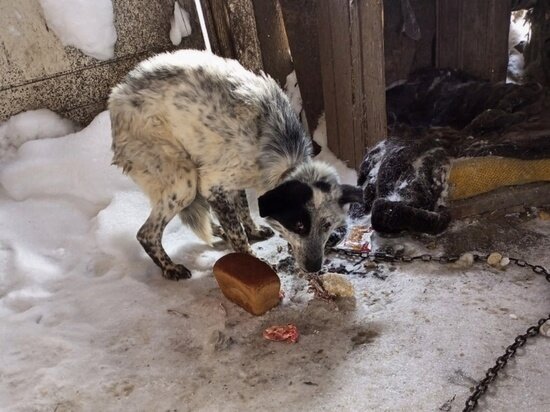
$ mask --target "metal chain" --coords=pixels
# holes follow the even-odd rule
[[[515,356],[518,349],[526,344],[528,339],[538,335],[543,324],[550,321],[550,314],[545,318],[541,318],[536,325],[530,326],[525,333],[516,337],[511,345],[507,347],[504,354],[497,358],[494,366],[488,369],[484,378],[471,388],[471,394],[465,403],[465,407],[462,412],[470,412],[475,410],[478,405],[478,401],[486,392],[490,384],[497,378],[498,374],[507,364],[510,359]],[[452,263],[458,261],[460,257],[453,255],[444,255],[436,256],[429,254],[425,254],[413,256],[398,256],[383,252],[358,252],[334,248],[331,249],[337,253],[352,257],[357,260],[358,265],[366,260],[371,260],[376,262],[403,263],[410,263],[414,261],[431,262],[437,262],[443,264]],[[520,259],[514,258],[509,258],[510,262],[520,267],[529,267],[534,273],[545,276],[546,280],[550,283],[550,271],[541,265],[535,265]],[[475,263],[487,259],[489,255],[472,254]]]

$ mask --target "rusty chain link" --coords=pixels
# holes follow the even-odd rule
[[[512,344],[507,347],[504,354],[497,358],[495,365],[487,370],[485,377],[476,384],[471,390],[471,394],[466,401],[463,412],[470,412],[475,410],[478,405],[478,401],[486,392],[490,384],[497,378],[498,374],[507,364],[510,359],[516,355],[516,351],[527,343],[528,339],[538,335],[543,324],[550,321],[550,314],[545,318],[541,318],[535,326],[530,326],[524,334],[517,336]],[[430,262],[435,262],[443,264],[452,263],[459,260],[461,256],[451,255],[442,255],[436,256],[429,254],[424,254],[413,256],[399,256],[384,252],[356,252],[332,247],[332,251],[351,257],[359,264],[367,260],[371,260],[375,262],[402,263],[410,263],[415,261]],[[519,267],[528,267],[536,274],[545,276],[546,280],[550,283],[550,271],[543,266],[529,263],[524,260],[513,258],[509,258],[510,262]],[[472,254],[474,262],[486,261],[489,255]]]

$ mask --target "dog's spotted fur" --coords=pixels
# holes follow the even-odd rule
[[[340,186],[334,169],[311,159],[311,144],[283,92],[271,78],[246,71],[238,62],[217,57],[210,53],[188,50],[162,54],[141,63],[112,91],[109,101],[113,135],[113,163],[123,168],[150,198],[152,209],[150,216],[138,232],[138,239],[151,258],[162,270],[165,277],[173,279],[189,278],[190,273],[184,266],[174,264],[162,247],[161,238],[166,225],[176,214],[209,244],[213,234],[224,237],[235,250],[250,253],[249,240],[266,238],[272,235],[271,229],[256,226],[249,214],[244,189],[252,188],[268,197],[275,191],[281,201],[277,209],[278,219],[265,210],[266,201],[261,203],[260,211],[292,243],[299,267],[319,270],[316,264],[306,264],[307,259],[318,261],[322,253],[328,225],[324,225],[322,234],[316,224],[330,222],[330,229],[344,219],[343,204],[360,196],[360,190]],[[280,214],[292,215],[283,185],[288,180],[300,182],[302,189],[313,194],[303,205],[313,229],[307,235],[285,226]],[[214,211],[222,228],[212,225],[210,210]]]

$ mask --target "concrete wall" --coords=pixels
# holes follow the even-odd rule
[[[49,30],[43,16],[38,0],[0,0],[0,121],[22,111],[43,108],[48,108],[83,124],[87,123],[98,113],[104,109],[109,90],[139,61],[154,53],[175,48],[169,40],[170,18],[173,12],[174,0],[113,0],[115,23],[118,38],[115,48],[115,57],[107,61],[101,61],[85,55],[77,49],[63,46],[53,32]],[[204,45],[197,14],[193,0],[179,0],[190,14],[193,33],[182,41],[179,47],[204,49]]]

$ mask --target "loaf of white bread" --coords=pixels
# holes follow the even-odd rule
[[[266,263],[251,255],[243,253],[231,253],[219,259],[214,265],[213,270],[215,277],[222,292],[229,300],[237,304],[250,313],[256,315],[261,315],[277,305],[280,300],[280,279],[272,268]]]

